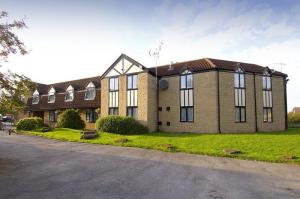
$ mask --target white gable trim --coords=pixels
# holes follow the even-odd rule
[[[144,67],[140,64],[129,57],[125,56],[127,55],[122,54],[116,61],[105,73],[103,77],[111,77],[116,76],[129,74],[141,72],[144,70]]]

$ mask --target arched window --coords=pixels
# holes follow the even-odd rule
[[[85,99],[86,100],[91,100],[95,99],[96,91],[95,92],[95,87],[94,83],[90,82],[86,88]]]
[[[180,121],[183,122],[193,122],[194,120],[194,103],[193,84],[193,76],[191,72],[192,71],[186,70],[181,74],[180,79]]]
[[[54,88],[53,87],[49,90],[48,95],[48,103],[54,103],[55,101],[55,92],[56,92]]]
[[[238,122],[246,122],[246,107],[245,81],[245,75],[243,70],[239,67],[235,72],[234,77],[235,98],[235,121]]]
[[[36,89],[34,93],[33,92],[32,100],[32,104],[38,104],[39,102],[39,93]]]
[[[272,109],[273,105],[272,96],[272,84],[271,77],[270,73],[266,70],[263,75],[262,79],[263,91],[263,121],[266,122],[272,122],[273,120],[273,114]]]
[[[73,101],[74,97],[74,87],[73,89],[72,85],[68,85],[70,86],[66,89],[65,100],[66,101]]]

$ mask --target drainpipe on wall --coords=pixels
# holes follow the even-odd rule
[[[288,81],[288,78],[287,80],[285,76],[283,79],[284,92],[284,96],[285,110],[285,130],[287,130],[288,126],[288,120],[287,105],[287,90],[286,86]]]
[[[157,99],[157,105],[156,109],[157,113],[157,120],[156,125],[157,129],[156,127],[157,131],[159,131],[159,124],[158,126],[159,118],[159,109],[158,111],[159,103],[159,83],[158,82],[160,81],[156,81],[157,86],[156,84]]]
[[[219,76],[219,69],[217,69],[217,103],[218,111],[217,109],[218,113],[218,133],[221,133],[221,129],[220,116],[220,91]]]
[[[256,77],[255,73],[253,73],[254,85],[254,99],[255,113],[255,132],[259,131],[258,130],[257,117],[257,106],[256,91]]]

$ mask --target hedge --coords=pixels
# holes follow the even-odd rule
[[[67,109],[59,116],[57,124],[57,127],[65,128],[78,129],[84,129],[85,127],[85,122],[81,119],[80,114],[77,110],[71,109]]]
[[[36,117],[29,117],[27,118],[26,118],[19,120],[16,126],[17,130],[26,130],[28,131],[43,127],[44,126],[42,118]]]
[[[148,128],[143,125],[131,117],[115,116],[106,116],[108,117],[99,118],[96,122],[96,129],[99,131],[112,133],[123,134],[143,134],[148,132]]]

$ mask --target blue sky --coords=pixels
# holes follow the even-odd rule
[[[300,94],[299,90],[300,82],[298,75],[300,71],[300,1],[295,0],[251,1],[228,0],[200,1],[173,1],[169,0],[135,1],[124,1],[104,0],[100,1],[78,0],[61,1],[8,0],[0,0],[0,8],[8,12],[12,18],[24,18],[29,28],[18,33],[19,37],[23,40],[30,51],[26,56],[12,56],[9,60],[0,70],[10,69],[16,72],[22,73],[39,82],[48,83],[99,75],[105,71],[121,53],[125,53],[143,64],[147,66],[153,66],[155,62],[148,54],[149,50],[156,47],[161,41],[164,43],[158,64],[166,64],[172,62],[208,57],[242,61],[255,63],[270,67],[288,73],[290,80],[288,84],[288,98],[289,110],[294,106],[300,106]]]

